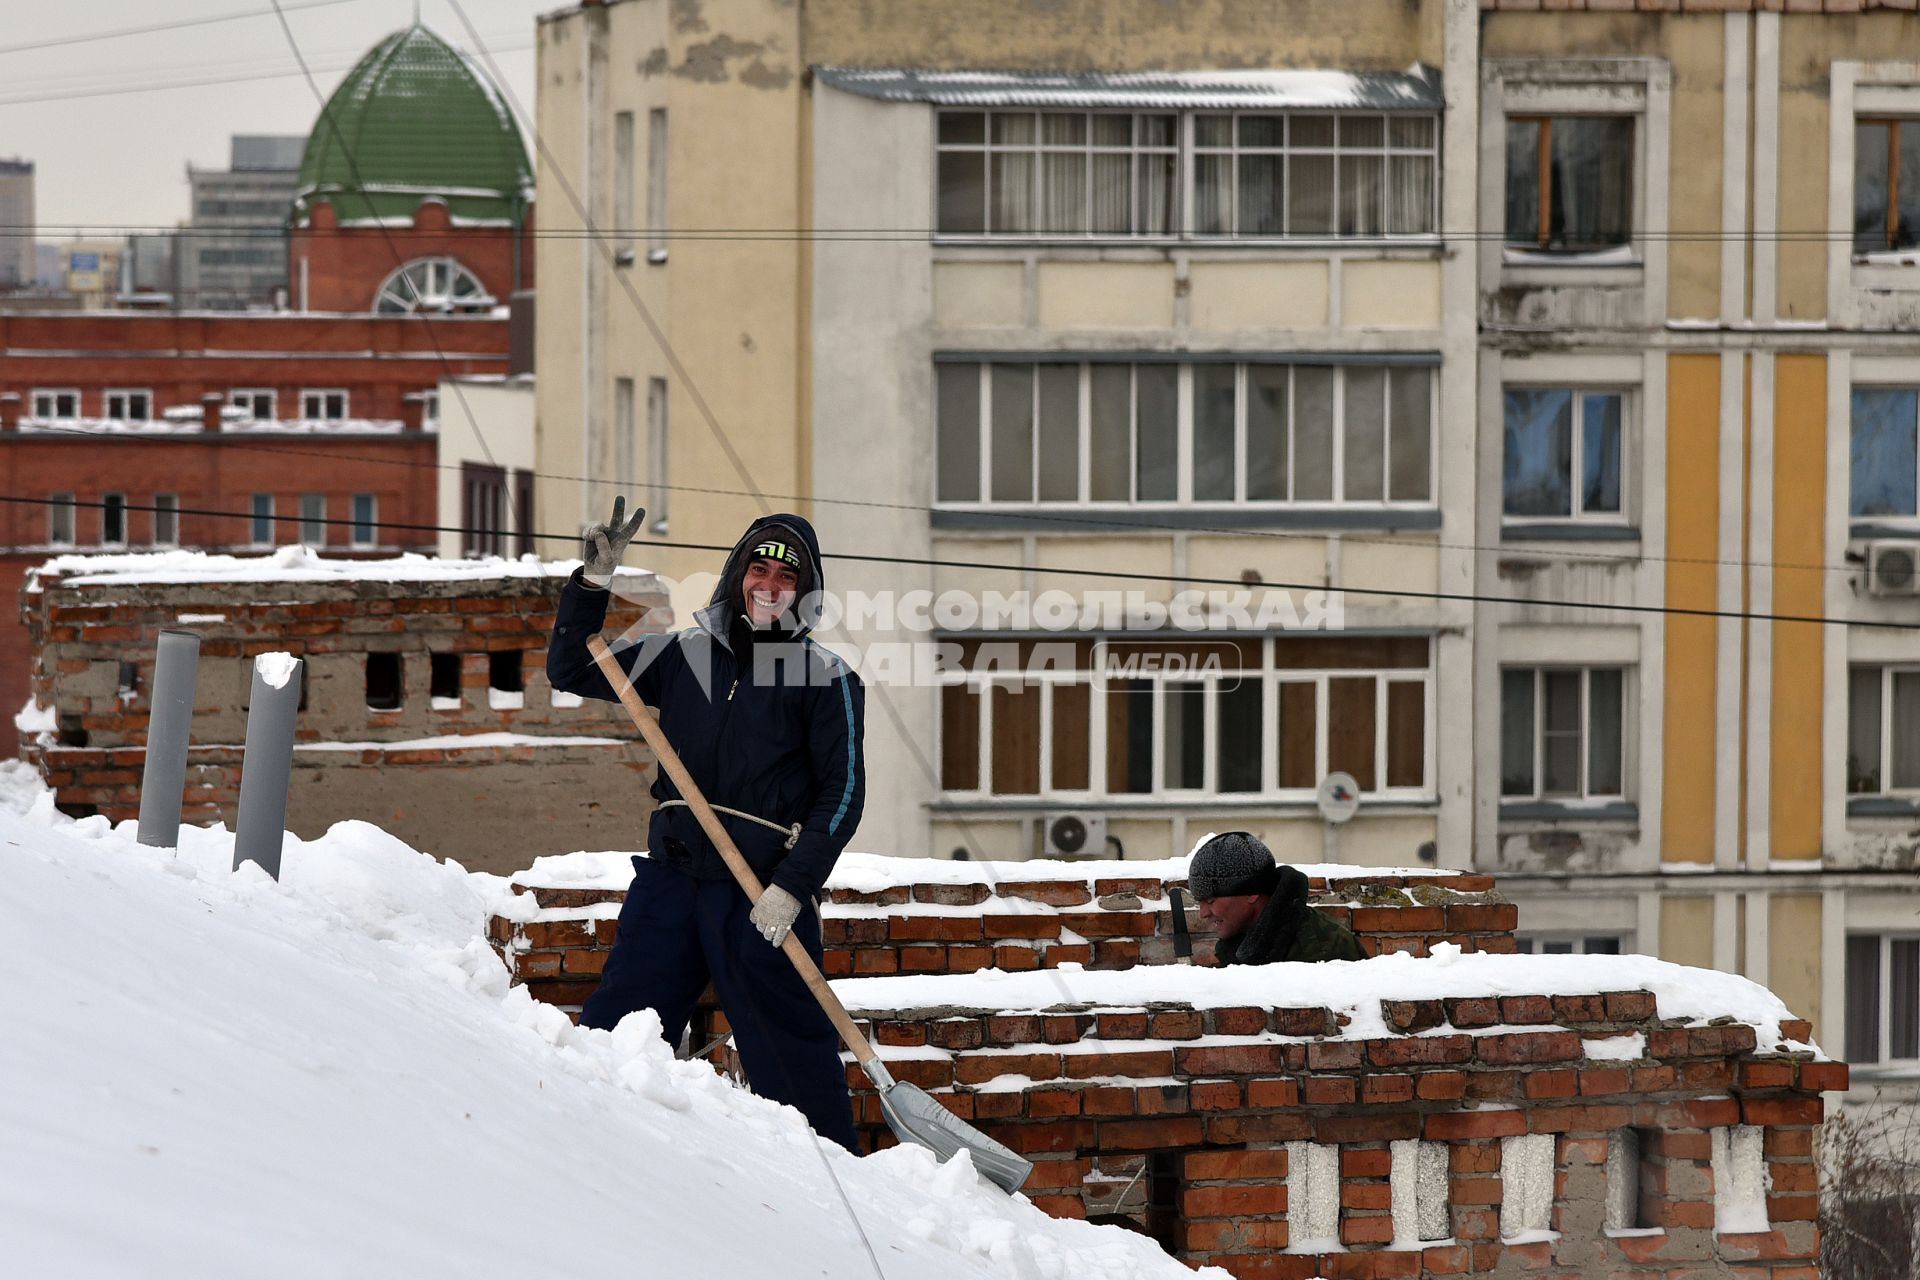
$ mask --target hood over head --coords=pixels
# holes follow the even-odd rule
[[[742,593],[745,571],[757,548],[769,541],[780,545],[788,554],[772,555],[791,563],[798,557],[798,594],[792,615],[797,626],[784,634],[796,639],[808,633],[815,611],[806,607],[807,598],[825,589],[817,536],[809,521],[792,513],[778,513],[758,518],[751,523],[728,554],[709,604],[696,615],[701,626],[719,639],[727,639],[733,618],[744,616]]]

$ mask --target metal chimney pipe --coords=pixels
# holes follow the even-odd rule
[[[243,762],[233,866],[236,871],[244,861],[253,860],[277,881],[280,871],[291,771],[293,743],[303,670],[301,661],[284,652],[261,654],[255,659]]]
[[[177,846],[197,679],[200,637],[189,631],[166,629],[159,634],[154,670],[138,826],[138,843],[168,848]]]

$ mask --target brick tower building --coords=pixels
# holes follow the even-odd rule
[[[457,314],[486,313],[532,282],[533,171],[518,130],[498,89],[471,60],[419,23],[384,38],[345,78],[314,125],[304,155],[293,207],[290,237],[290,294],[297,308],[310,311]]]

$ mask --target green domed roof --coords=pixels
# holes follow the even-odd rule
[[[534,175],[519,132],[500,89],[467,57],[419,23],[386,37],[356,65],[333,94],[308,139],[300,171],[294,217],[304,223],[315,200],[330,200],[341,222],[372,217],[409,218],[424,197],[441,197],[456,217],[521,222],[532,199]]]

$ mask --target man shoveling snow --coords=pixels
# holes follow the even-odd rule
[[[668,1041],[677,1043],[709,978],[717,991],[754,1090],[800,1109],[817,1132],[858,1153],[837,1031],[778,946],[791,930],[818,965],[822,952],[816,897],[858,824],[864,800],[863,686],[848,666],[812,641],[798,606],[823,587],[817,539],[806,519],[784,513],[754,521],[728,555],[715,592],[690,629],[645,641],[616,655],[644,702],[654,707],[676,752],[767,890],[751,905],[664,770],[657,772],[647,858],[633,858],[634,874],[600,986],[582,1008],[582,1025],[609,1029],[640,1008],[656,1011]],[[611,519],[586,530],[586,559],[562,592],[548,651],[548,679],[557,690],[613,701],[619,697],[586,648],[604,625],[613,574],[645,511],[624,520],[624,499],[616,499]]]

